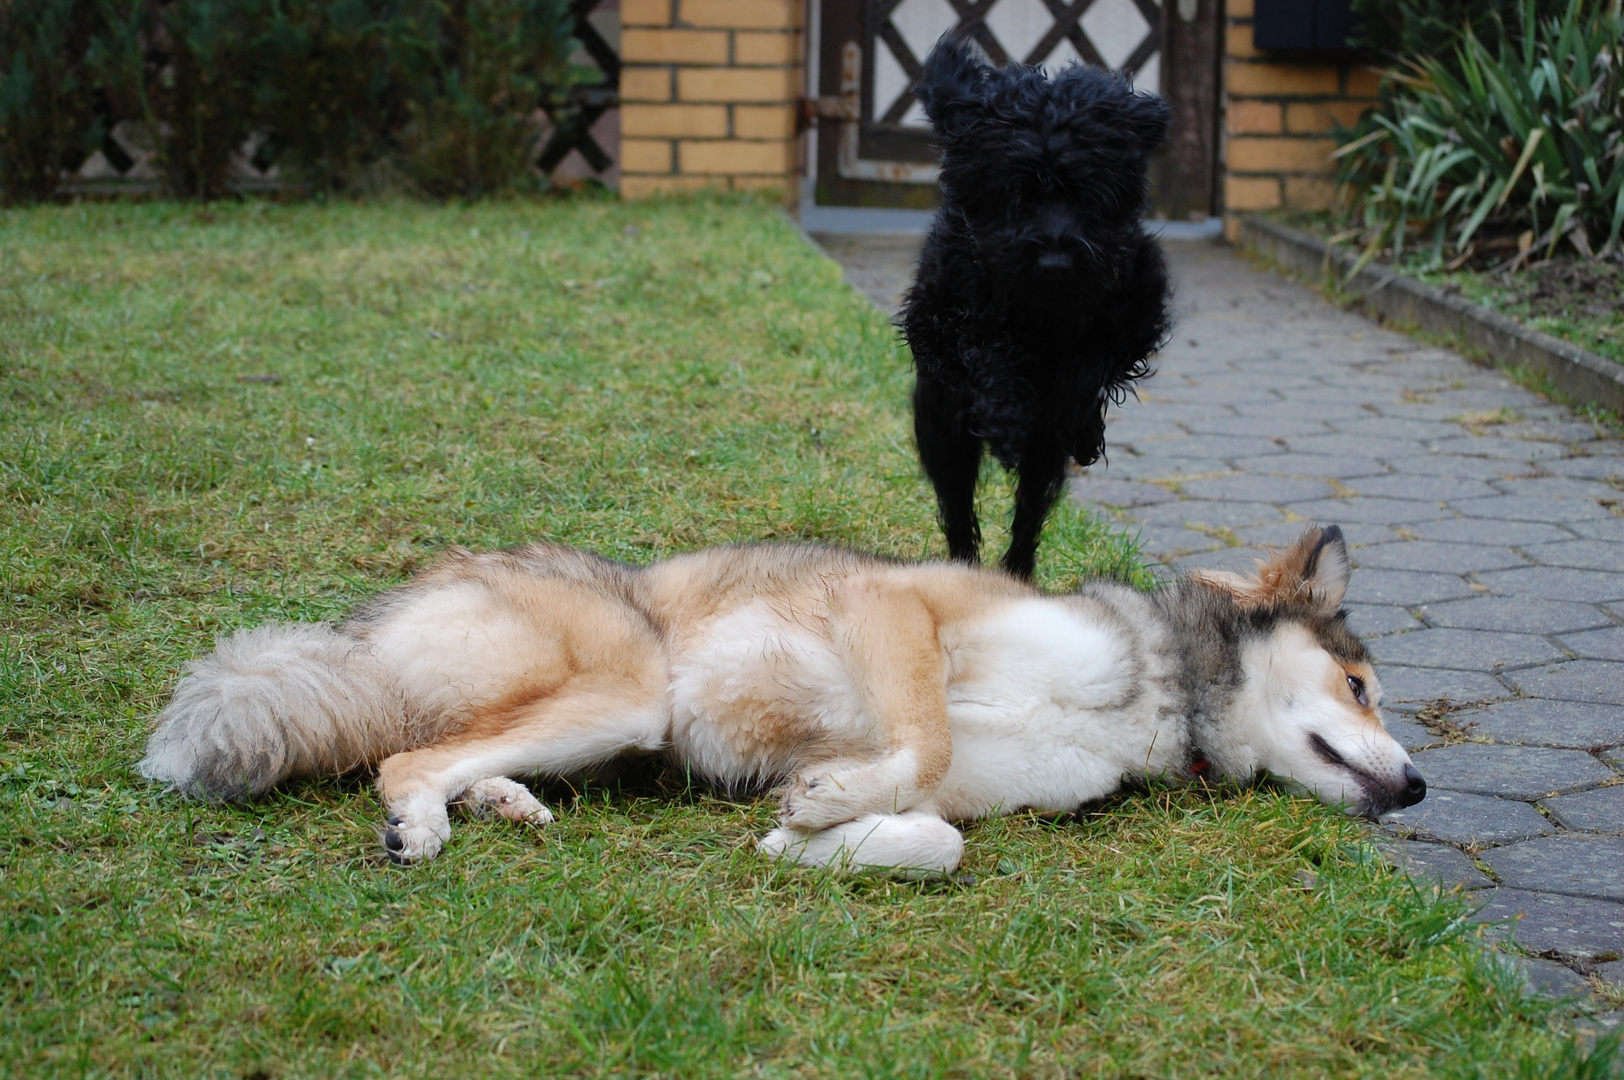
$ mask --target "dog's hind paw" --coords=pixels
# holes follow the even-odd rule
[[[445,806],[425,797],[412,797],[397,805],[389,817],[381,838],[385,852],[391,861],[404,864],[427,860],[436,856],[450,836],[450,825]]]
[[[523,785],[505,777],[495,777],[479,781],[469,787],[458,802],[477,813],[484,812],[493,813],[514,822],[536,826],[550,824],[555,820],[553,814]]]

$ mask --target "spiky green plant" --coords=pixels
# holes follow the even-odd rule
[[[1348,205],[1369,259],[1385,250],[1397,257],[1416,244],[1430,245],[1433,263],[1441,262],[1448,247],[1462,254],[1485,223],[1531,231],[1522,251],[1551,253],[1564,236],[1586,257],[1619,256],[1624,219],[1624,82],[1619,69],[1624,53],[1624,18],[1618,1],[1571,0],[1561,17],[1539,21],[1532,0],[1524,0],[1522,33],[1492,53],[1469,27],[1462,30],[1453,65],[1433,56],[1413,59],[1406,70],[1391,71],[1387,102],[1348,137],[1335,156],[1341,159],[1340,179],[1352,195]]]

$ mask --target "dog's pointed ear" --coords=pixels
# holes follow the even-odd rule
[[[976,53],[967,33],[962,28],[946,35],[938,41],[925,61],[921,79],[914,91],[937,132],[945,136],[957,134],[982,105],[984,81],[988,69]]]
[[[1240,606],[1249,608],[1289,604],[1305,605],[1324,615],[1335,614],[1345,598],[1351,574],[1351,568],[1342,531],[1337,525],[1322,528],[1310,528],[1292,545],[1261,564],[1256,575],[1251,577],[1224,571],[1195,571],[1190,575],[1193,581],[1230,594]]]
[[[1135,92],[1132,96],[1132,105],[1128,111],[1127,122],[1143,152],[1149,154],[1158,149],[1166,140],[1171,122],[1171,108],[1163,98],[1151,93]]]

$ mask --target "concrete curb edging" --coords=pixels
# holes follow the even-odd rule
[[[1525,327],[1497,312],[1396,273],[1386,267],[1370,264],[1340,287],[1386,318],[1409,321],[1431,332],[1454,335],[1502,363],[1526,367],[1543,375],[1562,393],[1580,403],[1593,403],[1624,414],[1624,366],[1547,334]],[[1352,251],[1328,249],[1326,242],[1311,234],[1255,215],[1242,218],[1239,246],[1262,255],[1290,270],[1320,281],[1333,266],[1345,273],[1358,259]]]

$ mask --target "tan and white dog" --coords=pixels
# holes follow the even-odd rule
[[[550,543],[485,554],[456,550],[412,582],[383,594],[339,624],[275,624],[237,633],[188,669],[151,738],[139,771],[200,798],[256,797],[287,778],[374,766],[389,816],[383,845],[399,862],[432,858],[450,837],[449,802],[483,802],[511,820],[544,825],[552,814],[513,778],[564,775],[627,754],[660,754],[726,790],[786,782],[778,827],[759,843],[764,852],[808,864],[950,870],[962,859],[963,837],[951,823],[1027,809],[1062,812],[1105,797],[1136,778],[1282,778],[1334,805],[1372,816],[1422,799],[1426,784],[1381,720],[1378,684],[1366,652],[1339,610],[1350,572],[1341,531],[1314,528],[1252,576],[1199,572],[1146,593],[1101,580],[1064,595],[1046,594],[1006,575],[955,564],[905,564],[817,545],[773,545],[714,548],[638,569]]]

